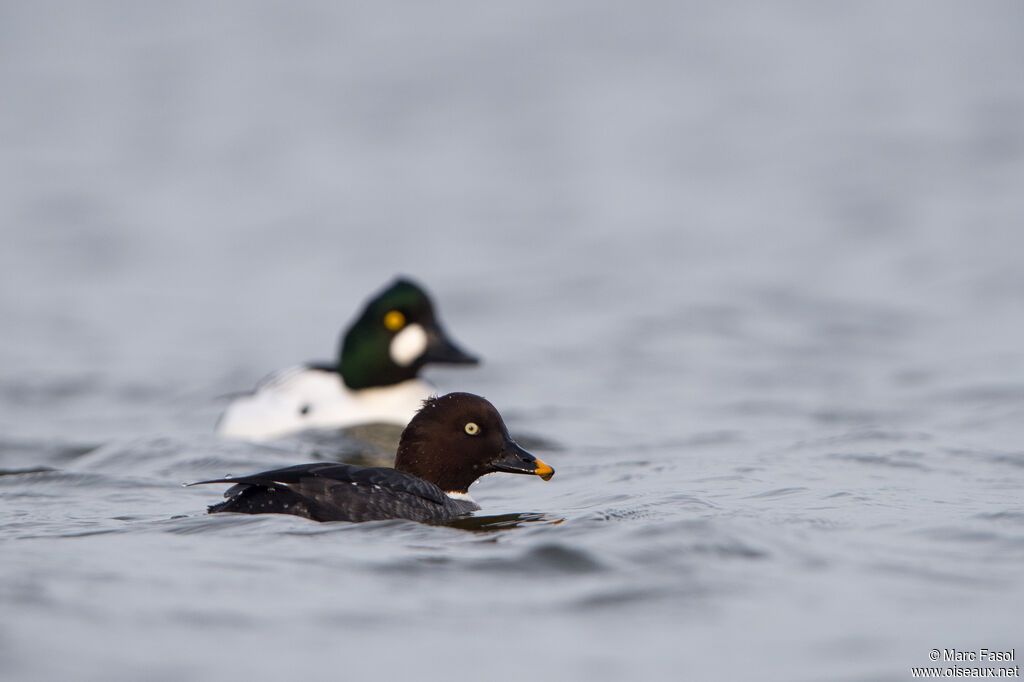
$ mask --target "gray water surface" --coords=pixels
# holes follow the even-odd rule
[[[0,474],[0,506],[0,677],[13,680],[514,679],[587,680],[906,680],[938,648],[1024,650],[1024,267],[1024,13],[1019,3],[522,3],[499,7],[456,4],[8,3],[0,6]],[[445,528],[398,522],[320,524],[286,516],[204,515],[221,490],[180,483],[309,461],[319,446],[296,438],[264,446],[220,441],[211,432],[228,394],[249,388],[270,369],[333,356],[339,332],[369,295],[401,272],[428,286],[453,337],[486,360],[480,368],[428,370],[438,389],[485,394],[557,473],[553,480],[493,475],[475,485],[481,527]]]

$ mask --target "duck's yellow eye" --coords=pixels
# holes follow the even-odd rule
[[[405,316],[399,310],[392,310],[387,312],[383,321],[386,328],[391,331],[396,331],[402,328],[405,324]]]
[[[472,422],[468,422],[465,426],[465,432],[469,435],[474,436],[480,434],[480,427],[476,423]]]

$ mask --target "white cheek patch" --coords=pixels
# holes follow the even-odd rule
[[[400,331],[392,340],[389,347],[389,353],[393,361],[398,365],[404,367],[409,366],[424,353],[427,347],[427,334],[419,324],[410,324]]]

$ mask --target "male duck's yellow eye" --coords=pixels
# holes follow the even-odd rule
[[[474,436],[480,433],[480,427],[476,423],[472,422],[468,422],[465,426],[465,432],[469,435]]]
[[[390,310],[384,317],[384,326],[391,331],[396,331],[402,328],[405,324],[405,316],[399,310]]]

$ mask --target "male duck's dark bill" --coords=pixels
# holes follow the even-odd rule
[[[555,474],[554,469],[525,450],[512,440],[507,437],[498,458],[491,464],[496,471],[511,473],[536,475],[547,481]]]
[[[437,327],[428,331],[428,345],[422,357],[423,362],[453,364],[470,364],[474,365],[480,363],[478,358],[464,351],[448,338],[443,329]]]

